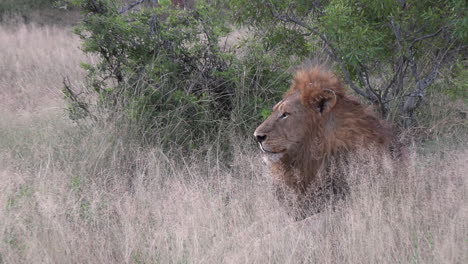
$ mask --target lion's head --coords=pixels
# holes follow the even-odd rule
[[[285,94],[283,99],[273,107],[273,112],[256,130],[254,135],[267,160],[275,162],[287,158],[292,158],[296,159],[301,155],[306,153],[310,154],[319,150],[321,146],[325,146],[323,135],[327,126],[331,129],[334,125],[333,114],[334,108],[339,100],[343,100],[344,93],[339,79],[329,72],[324,71],[319,68],[313,68],[315,69],[299,71],[296,75],[289,91]]]
[[[296,191],[303,193],[312,184],[317,181],[317,176],[327,165],[327,161],[361,147],[372,146],[386,146],[390,141],[390,134],[385,125],[373,114],[351,97],[346,95],[340,80],[334,74],[319,67],[310,69],[300,70],[296,74],[290,88],[281,101],[274,106],[272,114],[256,129],[254,135],[263,153],[264,158],[276,173],[277,178]]]

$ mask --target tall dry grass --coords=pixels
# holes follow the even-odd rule
[[[455,151],[423,156],[415,154],[410,157],[407,174],[399,175],[398,170],[383,159],[384,167],[375,165],[382,160],[368,155],[366,162],[352,163],[349,172],[354,183],[350,196],[337,210],[324,212],[296,223],[276,201],[269,178],[255,152],[247,146],[237,147],[231,166],[223,166],[216,158],[216,150],[202,157],[171,159],[158,149],[144,149],[132,146],[131,139],[122,136],[124,130],[109,126],[80,135],[57,120],[42,120],[35,125],[4,118],[2,122],[0,173],[0,256],[3,263],[464,263],[468,257],[467,236],[467,177],[468,151]]]
[[[79,39],[72,33],[70,28],[66,28],[54,26],[43,26],[19,24],[14,25],[6,23],[0,25],[0,109],[4,110],[20,112],[24,114],[63,106],[61,100],[63,96],[61,92],[63,77],[69,77],[78,87],[84,76],[84,72],[79,66],[81,62],[86,62],[91,59],[84,55],[79,48],[80,46]]]
[[[61,29],[20,27],[14,30],[1,28],[0,45],[8,47],[0,51],[1,100],[0,115],[0,263],[466,263],[468,256],[468,199],[467,195],[468,155],[466,144],[455,149],[441,143],[436,150],[421,152],[411,148],[407,168],[395,167],[384,158],[367,155],[350,164],[349,176],[352,181],[351,194],[335,211],[326,211],[299,222],[294,221],[275,199],[269,176],[258,156],[258,150],[247,140],[231,139],[234,149],[231,162],[227,165],[219,160],[218,143],[214,142],[206,154],[175,158],[155,147],[143,148],[134,143],[131,127],[121,123],[109,123],[90,129],[77,128],[62,115],[59,89],[62,75],[74,74],[77,81],[81,75],[75,65],[85,57],[76,48],[77,40]],[[42,112],[51,105],[57,106],[55,111]]]

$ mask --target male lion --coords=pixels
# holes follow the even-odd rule
[[[315,67],[307,69],[299,70],[296,74],[290,88],[285,94],[282,100],[273,107],[273,112],[255,131],[254,135],[264,155],[264,159],[269,165],[280,192],[280,198],[285,198],[286,193],[293,194],[294,199],[288,199],[300,213],[299,217],[303,217],[312,212],[317,212],[332,197],[342,197],[347,191],[347,184],[339,165],[345,164],[349,154],[362,149],[390,150],[393,138],[391,128],[351,97],[346,94],[340,81],[334,74],[319,67]]]

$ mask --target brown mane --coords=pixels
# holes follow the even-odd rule
[[[300,200],[307,196],[315,195],[319,190],[323,190],[330,181],[338,184],[345,185],[335,174],[330,172],[330,164],[343,162],[349,154],[364,148],[386,151],[390,149],[393,137],[391,127],[381,120],[377,116],[346,93],[341,81],[332,73],[320,67],[316,67],[308,69],[301,70],[296,73],[290,89],[285,93],[283,100],[274,107],[272,115],[255,130],[255,135],[265,153],[265,157],[279,186],[283,186],[295,193]]]

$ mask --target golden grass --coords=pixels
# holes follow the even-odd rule
[[[0,254],[4,263],[274,263],[463,263],[467,257],[467,177],[468,151],[453,151],[426,156],[412,155],[407,174],[398,176],[398,169],[384,162],[384,168],[379,171],[371,155],[368,162],[351,164],[349,177],[361,183],[353,186],[351,196],[335,211],[327,211],[296,223],[276,201],[267,173],[256,155],[257,151],[244,146],[237,149],[230,167],[220,165],[214,154],[192,159],[170,159],[158,149],[143,149],[135,147],[114,127],[101,128],[80,137],[59,120],[40,120],[34,125],[6,119],[2,121],[2,140],[1,144],[0,207]]]
[[[68,77],[74,82],[83,80],[84,72],[79,66],[81,62],[89,61],[89,58],[84,55],[79,48],[80,44],[78,38],[72,34],[71,29],[66,29],[61,27],[49,26],[40,27],[33,24],[29,25],[20,24],[7,26],[0,24],[0,103],[0,109],[20,112],[26,114],[32,112],[63,106],[61,102],[62,97],[61,91],[63,78]]]
[[[1,82],[0,133],[0,263],[465,263],[468,258],[468,199],[467,195],[468,155],[466,145],[455,149],[442,145],[430,154],[411,153],[406,173],[398,173],[404,168],[396,168],[384,159],[368,155],[366,162],[355,162],[350,165],[349,176],[355,183],[348,198],[336,211],[326,211],[299,222],[294,221],[275,199],[268,173],[260,161],[256,147],[249,140],[237,143],[229,166],[217,159],[216,142],[205,156],[170,158],[158,148],[142,148],[132,143],[131,129],[110,123],[88,130],[81,130],[62,116],[60,96],[61,75],[77,74],[71,77],[78,81],[81,75],[76,65],[85,58],[76,48],[78,41],[61,28],[20,28],[14,31],[0,27],[0,45],[8,47],[0,51]],[[56,111],[42,112],[51,105],[57,106]]]

